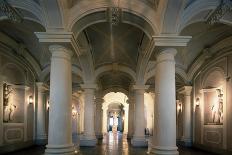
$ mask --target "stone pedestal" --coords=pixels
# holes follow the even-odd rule
[[[183,145],[188,147],[192,146],[191,128],[191,95],[192,87],[190,86],[184,86],[179,93],[183,94],[184,96],[183,113],[183,136],[181,140]]]
[[[174,48],[169,48],[164,50],[158,54],[157,59],[155,79],[155,95],[156,93],[155,102],[155,110],[154,123],[155,127],[153,140],[153,144],[150,151],[151,154],[160,155],[177,155],[179,154],[177,150],[176,143],[176,110],[175,77],[175,62],[174,57],[177,52]]]
[[[71,52],[62,46],[58,45],[51,45],[49,48],[52,54],[51,62],[50,83],[50,96],[49,119],[49,126],[48,141],[48,145],[46,146],[45,155],[52,155],[56,154],[65,155],[69,155],[74,154],[74,146],[72,142],[72,107],[71,102],[72,96],[72,84],[71,61]]]
[[[145,127],[145,123],[144,106],[144,98],[145,86],[134,86],[135,92],[135,114],[134,133],[133,137],[131,141],[132,146],[135,147],[147,147],[148,145],[148,144],[145,138],[145,131],[144,133]]]
[[[85,92],[84,93],[84,103],[85,101],[84,108],[84,136],[83,134],[80,138],[80,146],[95,146],[97,142],[96,135],[95,137],[94,122],[94,91],[96,87],[94,84],[94,86],[86,85],[82,85],[82,89],[83,88]]]

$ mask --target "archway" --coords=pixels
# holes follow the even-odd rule
[[[104,97],[104,102],[102,107],[103,111],[103,123],[102,125],[103,133],[107,133],[108,131],[112,131],[117,132],[115,131],[123,132],[123,134],[127,134],[128,132],[128,114],[129,106],[127,102],[128,98],[124,93],[118,92],[109,92],[111,93],[107,93]]]

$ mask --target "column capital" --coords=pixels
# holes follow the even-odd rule
[[[145,90],[149,88],[149,85],[134,85],[131,87],[135,90]]]
[[[104,101],[104,99],[99,97],[95,98],[95,103],[98,104],[102,104]]]
[[[177,53],[177,50],[174,48],[163,48],[157,55],[157,62],[155,63],[158,63],[164,61],[173,61],[176,59],[174,58]]]
[[[84,89],[97,89],[97,84],[91,83],[84,83],[86,84],[81,84],[81,88]]]
[[[181,94],[188,95],[189,96],[191,94],[192,90],[192,86],[184,86],[178,90],[178,93]]]
[[[71,58],[73,54],[73,53],[70,49],[66,48],[66,47],[59,44],[51,44],[53,45],[49,45],[49,50],[52,54],[52,57],[62,57],[66,58],[64,57]]]
[[[43,92],[48,90],[48,87],[45,83],[41,82],[36,82],[36,85],[38,89],[38,91]]]

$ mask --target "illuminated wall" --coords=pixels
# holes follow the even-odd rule
[[[232,136],[231,132],[232,126],[232,107],[231,103],[232,99],[232,85],[230,77],[232,74],[232,64],[229,62],[232,62],[232,55],[228,55],[223,57],[215,59],[209,62],[209,64],[203,68],[200,73],[196,76],[193,82],[194,82],[192,112],[193,110],[193,141],[196,146],[204,148],[213,151],[217,152],[219,150],[232,150]]]

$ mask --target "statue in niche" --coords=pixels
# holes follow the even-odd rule
[[[212,107],[212,121],[213,123],[222,124],[223,122],[223,97],[222,90],[220,89],[216,89],[217,97],[217,101],[215,102],[214,103]]]
[[[5,83],[3,85],[3,102],[4,110],[4,114],[3,118],[4,122],[8,122],[13,120],[13,115],[16,108],[16,105],[13,104],[9,102],[9,99],[13,91],[13,90],[10,85],[9,85]]]

